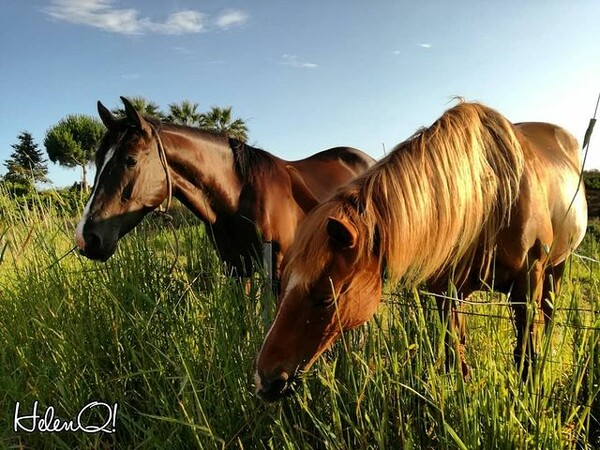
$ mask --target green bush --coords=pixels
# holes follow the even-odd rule
[[[600,171],[596,170],[590,171],[584,171],[583,176],[584,183],[586,188],[589,189],[600,190]]]
[[[82,209],[88,195],[88,192],[82,192],[77,185],[68,188],[43,190],[39,191],[22,186],[9,185],[4,182],[0,188],[0,193],[7,201],[5,202],[9,208],[21,212],[37,210],[46,213],[50,212],[61,217],[72,217],[77,215]]]

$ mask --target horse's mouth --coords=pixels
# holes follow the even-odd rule
[[[281,400],[286,397],[289,397],[294,391],[293,387],[297,382],[298,379],[294,376],[287,378],[280,377],[271,381],[264,380],[257,375],[256,392],[259,397],[264,401],[268,403],[273,403]]]
[[[274,403],[292,395],[293,391],[291,384],[286,381],[281,388],[277,389],[261,390],[257,391],[258,396],[264,401],[268,403]]]

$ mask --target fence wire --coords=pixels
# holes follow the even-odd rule
[[[464,316],[482,317],[510,322],[513,320],[511,313],[504,315],[471,311],[462,306],[494,307],[500,307],[527,306],[528,302],[492,301],[470,301],[432,293],[421,290],[420,294],[436,298],[441,298],[457,302],[461,307],[456,310],[458,314]],[[415,302],[411,302],[405,298],[405,294],[392,292],[382,296],[382,302],[391,305],[409,308],[417,308],[426,311],[430,311],[439,312],[438,306]],[[600,331],[600,326],[591,326],[564,322],[553,320],[554,326],[583,330]],[[600,309],[595,309],[589,308],[558,307],[554,308],[554,314],[562,311],[567,312],[574,312],[592,315],[600,313]]]

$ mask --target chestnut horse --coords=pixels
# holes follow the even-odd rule
[[[346,147],[331,148],[299,161],[285,161],[266,152],[218,134],[190,127],[164,123],[143,116],[122,96],[127,116],[118,119],[98,101],[98,112],[107,130],[95,155],[96,172],[93,190],[76,231],[76,241],[81,253],[90,259],[107,260],[116,250],[118,240],[137,225],[146,215],[174,196],[198,216],[205,223],[219,255],[236,276],[249,276],[253,271],[253,260],[262,256],[262,240],[273,242],[274,263],[278,268],[283,254],[291,243],[299,222],[306,213],[335,189],[373,165],[375,160],[359,150]]]
[[[439,301],[440,314],[448,323],[446,356],[454,355],[464,376],[469,372],[464,357],[465,330],[458,303],[475,291],[488,288],[507,294],[514,312],[517,340],[514,355],[525,379],[535,354],[534,329],[535,321],[549,321],[552,316],[551,292],[557,290],[566,259],[583,238],[587,221],[587,206],[580,178],[581,162],[577,141],[561,127],[545,123],[522,123],[514,125],[496,111],[478,103],[461,103],[449,110],[430,127],[419,131],[369,170],[336,192],[332,197],[315,208],[306,218],[283,262],[282,287],[276,316],[257,358],[256,388],[259,395],[268,401],[276,400],[285,394],[292,379],[308,369],[322,352],[345,330],[353,328],[370,319],[380,303],[383,271],[394,281],[411,286],[424,282],[430,290],[447,297]],[[534,302],[543,312],[536,320],[527,317],[527,301]]]

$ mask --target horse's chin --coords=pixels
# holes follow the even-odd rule
[[[96,249],[84,248],[79,250],[79,254],[89,259],[94,261],[105,262],[115,253],[117,246],[116,242],[115,244],[108,248]]]

